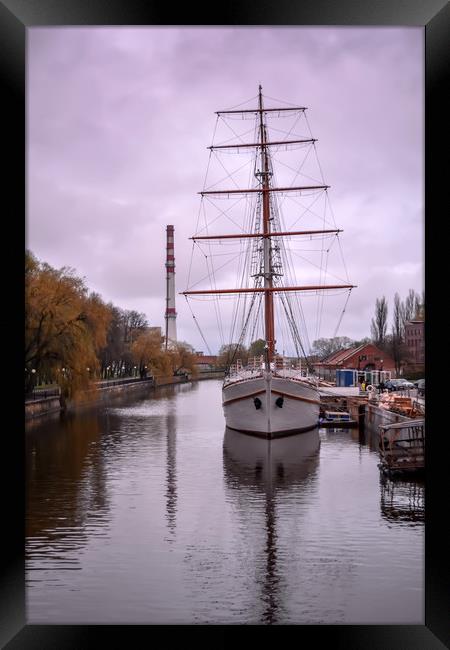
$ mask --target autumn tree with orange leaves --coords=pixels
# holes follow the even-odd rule
[[[171,374],[170,369],[170,362],[168,357],[165,353],[162,346],[162,337],[157,333],[153,331],[145,331],[138,336],[131,346],[131,352],[133,360],[138,365],[140,375],[145,374],[145,370],[149,374],[156,376],[162,376]]]
[[[164,338],[152,331],[141,333],[131,347],[134,360],[139,366],[139,371],[141,375],[146,374],[151,374],[155,376],[169,376],[178,375],[186,373],[192,374],[196,374],[195,362],[196,358],[193,348],[188,344],[184,342],[173,343],[166,351],[163,346]]]
[[[31,252],[26,251],[25,263],[25,392],[31,392],[37,383],[55,383],[60,387],[63,398],[78,398],[86,389],[94,387],[94,381],[103,378],[115,378],[135,375],[135,363],[139,368],[140,378],[150,375],[159,376],[171,376],[185,373],[196,374],[194,349],[188,344],[183,342],[173,343],[167,351],[163,347],[163,338],[154,330],[149,330],[145,315],[134,310],[122,310],[111,303],[105,304],[100,295],[89,291],[84,280],[76,275],[74,269],[67,267],[56,269],[44,262],[39,261]]]
[[[26,252],[25,263],[25,388],[27,392],[35,386],[37,376],[60,384],[64,396],[73,397],[83,389],[88,387],[98,368],[98,353],[105,346],[108,328],[111,318],[111,310],[104,303],[99,295],[88,291],[83,279],[76,276],[74,270],[68,267],[55,269],[46,263],[41,262],[30,252]]]
[[[196,358],[195,351],[191,345],[185,342],[176,342],[170,346],[166,354],[168,355],[170,364],[171,372],[174,375],[188,373],[192,375],[197,375]]]

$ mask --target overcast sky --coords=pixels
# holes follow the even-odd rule
[[[145,312],[150,324],[164,326],[165,294],[165,226],[174,224],[177,291],[185,290],[191,245],[188,238],[194,233],[208,158],[217,110],[230,108],[255,96],[260,82],[266,95],[308,108],[308,121],[314,137],[318,138],[317,150],[338,227],[344,229],[342,240],[348,274],[358,288],[353,291],[338,333],[357,339],[369,335],[376,297],[387,296],[391,316],[394,292],[404,298],[410,288],[422,293],[424,282],[424,109],[423,28],[322,27],[276,28],[144,28],[28,28],[28,136],[27,246],[38,258],[56,267],[71,266],[85,279],[88,286],[119,307]],[[205,350],[184,300],[177,298],[177,337]],[[216,352],[219,342],[213,321],[202,323],[210,347]],[[325,317],[322,336],[332,336]]]

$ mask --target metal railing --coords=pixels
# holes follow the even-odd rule
[[[149,382],[154,382],[154,377],[149,376],[147,377],[131,377],[119,379],[107,380],[100,381],[95,383],[96,387],[101,389],[110,387],[134,383]]]
[[[401,422],[379,426],[379,450],[382,468],[399,471],[406,470],[416,470],[423,469],[424,465],[425,443],[425,420],[417,418]]]
[[[61,392],[59,386],[58,388],[48,389],[35,389],[29,393],[25,394],[25,402],[34,401],[55,397],[59,397]]]
[[[147,382],[154,382],[154,377],[150,376],[145,378],[137,377],[131,377],[119,379],[106,380],[95,382],[96,388],[101,389],[127,384]],[[61,391],[59,387],[53,388],[44,389],[36,388],[30,392],[25,394],[25,402],[28,402],[57,397],[60,397]]]

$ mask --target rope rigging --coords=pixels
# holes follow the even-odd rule
[[[310,346],[307,323],[315,322],[315,335],[319,337],[325,310],[325,296],[337,295],[319,290],[329,277],[342,281],[330,260],[340,254],[347,280],[348,274],[338,234],[312,234],[304,241],[317,243],[301,248],[286,246],[284,236],[301,220],[304,231],[313,220],[320,220],[321,229],[337,226],[326,187],[316,188],[296,188],[298,178],[325,183],[314,139],[304,109],[294,107],[281,116],[293,119],[283,130],[265,124],[264,143],[273,144],[274,148],[265,146],[261,137],[261,146],[250,144],[259,142],[258,117],[252,129],[238,126],[235,115],[217,115],[203,188],[216,188],[224,193],[202,196],[197,222],[196,235],[216,236],[216,240],[193,241],[188,276],[188,289],[208,283],[212,291],[217,291],[218,271],[234,269],[235,289],[250,287],[249,277],[254,288],[262,288],[264,268],[262,237],[236,238],[238,234],[262,233],[262,201],[267,184],[267,174],[271,180],[269,189],[294,188],[303,191],[299,197],[296,192],[269,192],[264,214],[270,213],[270,261],[271,287],[299,287],[318,290],[310,294],[314,302],[303,301],[297,291],[274,292],[281,307],[272,317],[283,340],[283,352],[291,346],[298,358],[303,358],[311,371],[308,353]],[[228,367],[233,363],[241,346],[253,344],[259,332],[267,332],[262,307],[266,293],[236,293],[232,306],[219,291],[208,298],[217,323],[217,332],[223,348],[226,342],[233,347]],[[311,138],[311,142],[297,143],[302,150],[299,163],[293,165],[281,158],[291,152],[281,139]],[[247,154],[252,151],[245,163],[229,171],[222,157],[238,144],[237,152]],[[206,273],[192,284],[193,258],[197,251],[202,255]],[[248,187],[255,193],[236,197],[236,193],[229,195],[219,187],[227,180],[230,188]],[[228,237],[237,239],[220,240],[217,231],[219,219],[234,226]],[[185,296],[198,331],[210,354],[210,350],[190,303]],[[350,288],[336,327],[334,337],[340,326],[351,292]],[[251,98],[229,110],[250,104],[256,98]],[[278,183],[273,165],[277,163],[280,178]],[[311,270],[315,273],[315,281],[310,282]],[[248,185],[242,185],[248,172]],[[293,256],[304,263],[301,268]],[[286,206],[295,208],[289,215]],[[274,112],[266,117],[280,117]],[[224,327],[224,313],[229,327]],[[244,110],[254,119],[256,115]],[[336,248],[334,236],[339,241]],[[217,174],[211,179],[212,170]]]
[[[194,314],[192,310],[189,302],[187,298],[187,296],[185,296],[186,302],[187,303],[192,315],[194,321],[198,329],[203,341],[204,342],[209,353],[212,357],[212,353],[200,327]]]

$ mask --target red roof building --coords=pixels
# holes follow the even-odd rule
[[[336,377],[336,370],[341,369],[351,369],[361,371],[381,370],[386,371],[390,371],[395,375],[395,364],[393,359],[387,354],[372,343],[367,343],[357,347],[353,347],[335,352],[320,361],[315,363],[314,367],[319,377],[326,380],[334,381]]]
[[[197,367],[200,371],[214,369],[217,363],[217,355],[206,355],[200,351],[196,351],[195,354],[196,357],[194,362]]]

